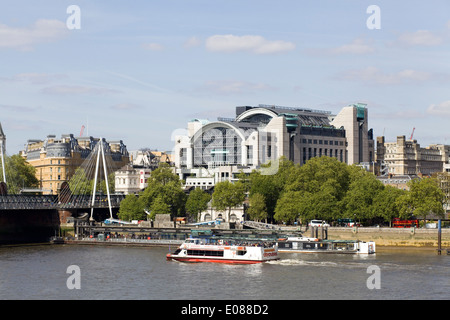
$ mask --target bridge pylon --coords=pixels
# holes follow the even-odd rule
[[[92,197],[92,205],[91,210],[90,221],[94,221],[93,216],[95,197],[99,172],[99,168],[100,156],[102,159],[102,163],[104,171],[106,187],[108,203],[110,215],[110,218],[113,218],[112,211],[111,200],[109,188],[108,178],[107,167],[105,159],[105,155],[103,143],[103,138],[100,138],[100,140],[96,147],[97,156],[96,163],[94,179],[94,185]]]

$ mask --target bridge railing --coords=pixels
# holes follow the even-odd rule
[[[87,198],[85,199],[70,199],[65,203],[60,202],[57,195],[2,195],[0,198],[0,210],[17,210],[48,209],[58,209],[81,208],[92,208],[92,199]],[[109,203],[106,196],[96,196],[93,207],[96,208],[108,207]],[[112,207],[119,207],[121,201],[126,196],[122,195],[112,195],[110,198]]]
[[[280,227],[276,225],[265,223],[247,220],[243,222],[243,224],[249,227],[257,229],[270,230],[280,230]]]

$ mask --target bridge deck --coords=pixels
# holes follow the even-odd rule
[[[57,195],[0,195],[0,210],[20,210],[59,209],[73,209],[92,208],[92,198],[78,199],[73,202],[61,202]],[[109,206],[106,195],[97,195],[93,207],[96,208],[104,208]],[[112,195],[110,198],[112,207],[115,208],[119,207],[121,201],[126,196],[122,195]]]

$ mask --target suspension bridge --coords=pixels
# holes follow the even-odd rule
[[[25,185],[17,186],[18,177],[21,171],[11,159],[18,156],[8,157],[6,153],[5,142],[5,137],[0,124],[0,243],[11,242],[35,241],[37,239],[43,239],[53,235],[57,232],[64,217],[83,218],[89,217],[90,221],[101,221],[108,217],[113,219],[113,212],[117,212],[125,195],[112,193],[115,178],[113,174],[117,167],[112,158],[112,153],[109,146],[105,140],[100,138],[92,149],[89,154],[68,179],[60,183],[57,194],[43,194],[42,189],[27,189]]]
[[[41,190],[37,189],[16,188],[16,186],[9,188],[14,179],[7,176],[14,176],[14,168],[8,168],[8,160],[6,156],[4,139],[1,139],[1,126],[0,129],[0,146],[1,176],[3,181],[0,182],[0,210],[30,210],[53,209],[63,210],[78,209],[90,210],[90,217],[93,217],[94,208],[108,208],[110,217],[113,218],[113,208],[118,208],[125,195],[119,194],[113,194],[110,192],[114,183],[113,173],[116,169],[112,159],[107,151],[108,147],[104,139],[100,138],[98,142],[88,156],[76,170],[70,179],[62,182],[57,195],[52,195],[32,194]],[[8,189],[16,190],[20,189],[20,193],[14,194],[9,194]],[[15,166],[11,161],[11,166]]]

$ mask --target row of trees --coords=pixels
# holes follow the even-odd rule
[[[247,214],[249,219],[259,221],[284,222],[291,223],[298,220],[304,222],[313,219],[336,220],[340,218],[350,218],[367,223],[376,223],[389,222],[396,217],[407,219],[413,216],[424,218],[431,214],[442,215],[444,211],[445,193],[440,189],[437,178],[428,178],[412,180],[407,191],[382,184],[374,175],[357,166],[350,166],[332,157],[314,157],[304,165],[296,165],[282,157],[276,165],[279,169],[273,174],[264,174],[264,170],[255,170],[249,175],[241,173],[237,182],[233,183],[227,181],[216,184],[212,196],[200,189],[195,189],[187,196],[182,189],[182,182],[168,166],[163,166],[152,172],[152,176],[148,181],[148,186],[139,196],[129,195],[122,201],[118,217],[126,220],[146,218],[145,210],[154,218],[155,213],[167,213],[176,216],[190,215],[193,219],[198,219],[201,212],[207,209],[209,201],[217,210],[225,211],[228,217],[233,207],[240,205],[248,198]]]
[[[183,183],[170,167],[163,165],[153,172],[148,181],[148,187],[137,196],[129,195],[122,201],[118,217],[125,220],[146,219],[148,211],[153,219],[156,213],[166,213],[176,216],[190,216],[197,221],[200,213],[207,209],[209,201],[217,210],[224,211],[229,216],[232,208],[242,204],[247,197],[248,201],[247,215],[249,219],[258,221],[285,222],[290,223],[297,220],[304,222],[313,219],[336,220],[340,218],[350,218],[368,223],[390,222],[395,216],[406,220],[412,216],[424,219],[431,214],[439,216],[444,214],[443,206],[450,189],[450,176],[445,173],[439,173],[433,177],[413,180],[409,183],[409,190],[404,190],[384,185],[372,174],[357,166],[350,166],[340,162],[335,158],[323,156],[310,159],[304,166],[296,165],[282,157],[277,163],[271,163],[271,168],[278,168],[274,174],[264,174],[265,170],[255,170],[249,175],[241,173],[237,182],[231,183],[227,181],[216,184],[212,196],[200,189],[194,189],[188,196],[182,189]],[[37,187],[39,183],[35,175],[35,168],[31,167],[19,154],[5,158],[7,171],[9,193],[17,193],[22,186]],[[89,191],[92,187],[93,182],[86,180],[84,189]],[[114,177],[110,176],[110,192],[114,189]],[[78,182],[77,175],[81,174],[79,169],[70,183]],[[97,189],[107,189],[101,183]],[[76,189],[72,184],[70,189]]]
[[[151,176],[148,180],[148,187],[137,196],[128,194],[121,204],[118,217],[124,220],[143,219],[149,214],[152,220],[156,214],[170,214],[173,216],[189,216],[195,220],[199,220],[199,215],[208,208],[208,204],[212,199],[212,205],[218,210],[227,211],[229,215],[232,208],[241,204],[245,199],[245,189],[242,183],[232,183],[227,181],[216,184],[214,192],[212,196],[201,189],[195,189],[187,195],[182,188],[183,183],[176,174],[174,174],[171,168],[164,164],[152,172]]]
[[[409,191],[387,186],[382,183],[371,173],[355,165],[351,166],[341,162],[334,158],[324,156],[310,159],[304,166],[295,165],[291,162],[280,158],[278,172],[273,175],[263,175],[259,172],[254,171],[248,178],[246,182],[248,187],[250,207],[249,214],[252,219],[271,219],[277,221],[292,222],[298,220],[305,222],[312,219],[322,219],[332,221],[341,218],[349,218],[371,224],[385,221],[389,222],[396,217],[407,219],[413,216],[424,218],[431,214],[442,215],[444,211],[445,194],[441,189],[436,178],[413,179],[409,185]]]

